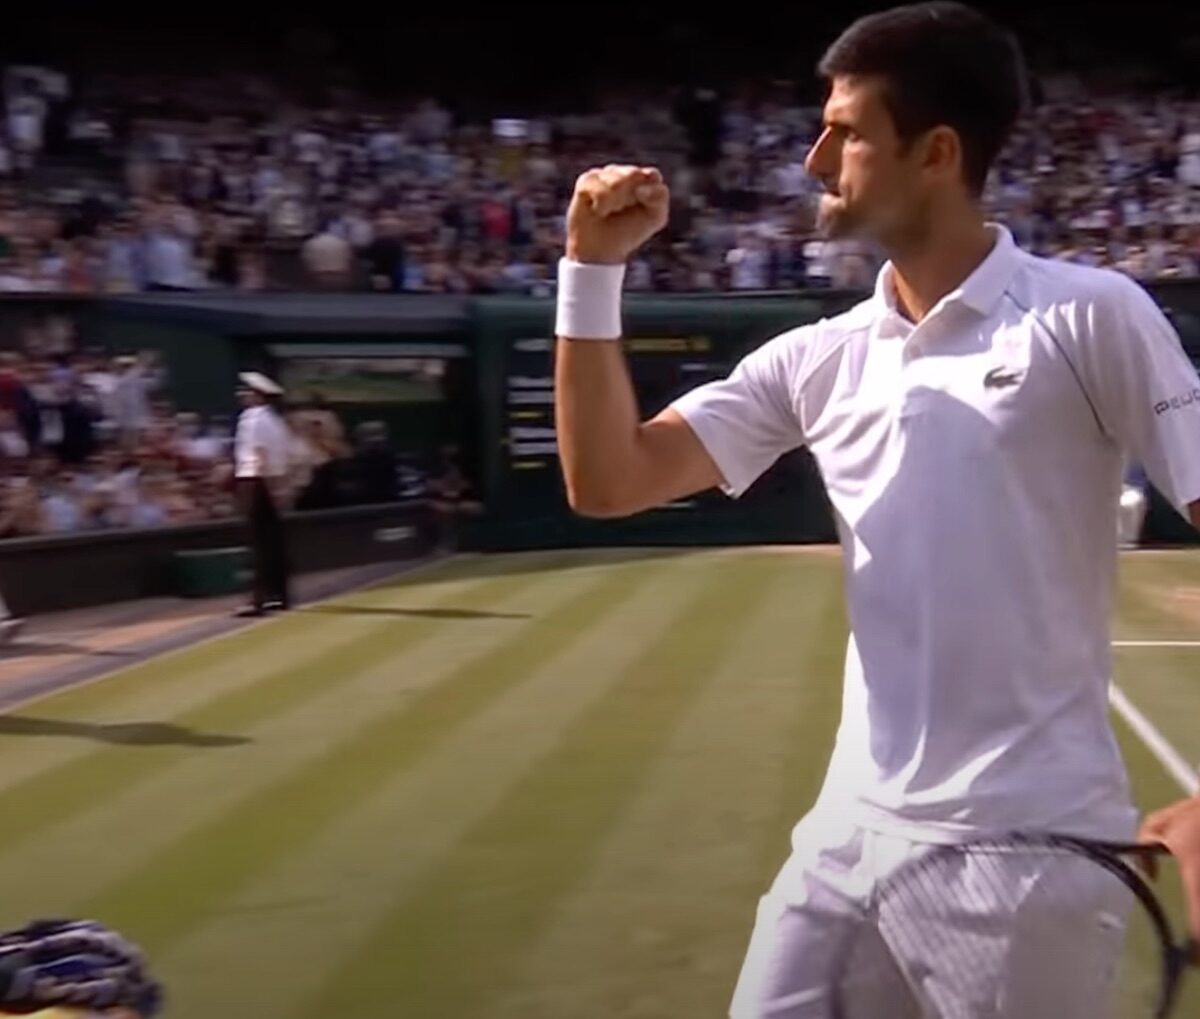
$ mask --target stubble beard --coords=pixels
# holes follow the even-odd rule
[[[836,240],[853,236],[860,229],[860,225],[851,211],[840,197],[829,194],[821,195],[816,222],[817,229],[822,238],[829,240]]]

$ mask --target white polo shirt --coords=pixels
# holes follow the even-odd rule
[[[1144,289],[1114,272],[1041,259],[1019,250],[1007,229],[994,226],[997,244],[975,272],[915,327],[896,308],[889,263],[880,273],[875,295],[847,313],[779,335],[748,355],[728,377],[695,389],[674,403],[721,468],[727,493],[737,497],[786,450],[808,445],[824,476],[842,540],[850,624],[842,721],[821,801],[869,827],[934,838],[1021,827],[1042,827],[1113,838],[1131,836],[1136,816],[1106,707],[1116,556],[1116,516],[1124,452],[1145,466],[1151,480],[1181,512],[1200,495],[1200,382],[1171,326]]]
[[[288,473],[291,444],[291,430],[280,416],[267,406],[260,405],[247,408],[239,417],[235,434],[235,476],[239,478],[261,477],[265,478],[280,477]]]

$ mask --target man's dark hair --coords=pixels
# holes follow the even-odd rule
[[[956,131],[962,143],[965,182],[975,196],[982,195],[990,169],[1027,103],[1027,83],[1023,55],[1014,36],[982,14],[960,3],[938,0],[894,8],[863,17],[850,26],[822,57],[817,70],[827,80],[836,76],[877,77],[883,80],[885,101],[902,142],[907,143],[935,127],[945,125]]]

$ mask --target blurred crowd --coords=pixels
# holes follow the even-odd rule
[[[195,524],[229,518],[235,514],[232,455],[234,421],[228,416],[203,417],[174,407],[166,396],[168,380],[162,360],[154,350],[115,355],[79,345],[70,318],[52,316],[38,327],[25,330],[23,348],[0,353],[0,539],[137,527]],[[282,408],[291,431],[289,498],[296,509],[312,509],[395,500],[425,495],[427,473],[396,456],[383,422],[360,422],[348,436],[338,416],[320,400],[301,394]]]
[[[820,109],[799,104],[787,82],[725,95],[699,90],[609,96],[587,114],[499,119],[459,116],[433,100],[388,106],[347,91],[303,106],[262,78],[214,74],[202,80],[122,75],[77,84],[48,68],[9,67],[1,79],[5,115],[0,137],[0,293],[95,293],[312,288],[440,293],[552,294],[568,199],[576,176],[590,166],[617,160],[658,164],[673,187],[671,225],[631,264],[626,283],[637,291],[692,291],[871,286],[879,254],[856,242],[826,242],[813,232],[818,189],[804,172],[804,157],[820,126]],[[230,456],[234,421],[220,416],[207,419],[171,405],[164,366],[152,351],[115,354],[81,344],[69,319],[51,317],[0,356],[0,538],[214,521],[234,514]],[[1116,268],[1142,279],[1200,277],[1200,103],[1179,95],[1101,92],[1062,76],[1039,81],[1039,102],[1017,131],[989,182],[986,203],[1028,249],[1055,257]],[[363,422],[348,433],[331,409],[311,400],[285,407],[293,438],[293,500],[302,509],[439,494],[437,477],[457,491],[452,457],[433,467],[399,462],[382,423]]]
[[[79,350],[65,336],[63,341],[0,355],[0,538],[73,533],[123,527],[147,527],[196,523],[230,516],[234,511],[228,464],[232,429],[228,419],[203,423],[196,414],[177,412],[161,395],[166,376],[158,358],[152,351],[112,357],[100,351]]]
[[[633,289],[673,291],[870,286],[879,261],[876,253],[854,242],[824,242],[812,231],[817,188],[804,172],[804,157],[820,125],[820,109],[795,103],[793,88],[782,84],[721,97],[703,91],[609,97],[587,115],[485,120],[458,117],[431,99],[397,107],[347,93],[314,108],[299,106],[260,78],[215,75],[203,81],[129,77],[98,79],[79,92],[51,70],[10,68],[5,78],[7,132],[0,146],[0,292],[43,291],[92,292],[299,287],[417,292],[550,294],[562,244],[563,216],[575,177],[588,167],[619,159],[661,166],[674,190],[670,230],[629,267]],[[1140,278],[1200,277],[1200,103],[1177,97],[1093,94],[1068,78],[1041,81],[1042,100],[1022,125],[988,185],[988,206],[1032,250],[1062,258],[1117,267]]]

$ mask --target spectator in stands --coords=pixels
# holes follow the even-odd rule
[[[0,409],[11,413],[14,426],[20,431],[28,449],[32,450],[38,447],[41,436],[41,419],[36,400],[26,383],[23,368],[23,357],[12,351],[0,353]]]
[[[74,485],[72,476],[61,468],[54,468],[42,482],[40,490],[41,504],[41,520],[43,533],[73,533],[83,530],[88,522],[81,494]]]
[[[159,491],[159,503],[162,507],[168,524],[178,526],[200,522],[202,518],[198,504],[192,494],[187,481],[180,477],[168,477],[163,479]]]
[[[378,291],[397,291],[403,289],[405,260],[401,220],[393,210],[384,210],[378,217],[371,242],[363,249],[371,288]]]
[[[451,443],[442,447],[439,462],[429,479],[428,490],[434,522],[436,548],[443,552],[455,551],[460,545],[463,520],[477,516],[482,512],[482,507],[461,465],[459,448]]]
[[[353,278],[354,250],[349,242],[333,230],[329,223],[324,228],[305,242],[301,250],[301,255],[310,287],[323,290],[349,289]]]
[[[727,253],[725,260],[730,272],[731,288],[735,290],[765,290],[768,286],[769,255],[766,242],[752,230],[746,228],[740,232],[738,244]],[[690,283],[682,287],[672,289],[690,289]]]
[[[128,216],[122,215],[117,217],[110,223],[102,223],[98,228],[101,254],[97,271],[99,275],[98,289],[111,293],[122,293],[144,289],[147,284],[144,244],[136,234]]]
[[[146,351],[139,355],[124,355],[115,359],[114,364],[116,375],[113,396],[112,418],[117,426],[122,442],[128,445],[136,442],[140,434],[151,423],[150,402],[151,395],[161,387],[163,376],[159,360],[156,354]]]
[[[398,480],[396,458],[389,444],[387,427],[382,421],[365,421],[355,429],[356,448],[354,458],[354,466],[357,483],[357,501],[365,503],[384,503],[396,501]]]
[[[172,451],[178,459],[188,464],[210,467],[225,458],[225,448],[220,438],[203,429],[200,415],[192,412],[182,412],[176,415],[175,441]]]
[[[238,224],[231,216],[216,214],[208,220],[209,231],[202,235],[200,243],[200,259],[204,267],[207,280],[210,285],[230,289],[238,289],[242,283],[241,249]]]
[[[300,483],[304,486],[297,497],[297,508],[306,509],[329,508],[343,503],[343,468],[348,454],[340,421],[317,400],[293,413],[289,419],[296,431],[297,440],[293,447]]]
[[[0,489],[0,538],[32,537],[43,533],[45,529],[42,517],[42,509],[38,491],[33,482],[28,477],[9,477]]]
[[[1179,145],[1180,157],[1177,166],[1177,178],[1180,183],[1191,188],[1200,188],[1200,120],[1196,120],[1192,124],[1189,131],[1183,138]]]
[[[143,237],[146,286],[151,291],[185,291],[195,289],[198,283],[194,238],[196,226],[194,217],[180,204],[163,202],[154,207],[145,215]]]
[[[164,526],[170,522],[166,504],[166,482],[162,475],[156,472],[146,472],[139,475],[132,503],[128,508],[128,526],[139,528],[157,527]]]
[[[21,81],[7,102],[7,119],[8,137],[15,153],[15,162],[18,169],[26,173],[33,167],[44,145],[44,131],[47,108],[46,102],[38,93],[36,85],[29,81]]]
[[[139,472],[135,462],[130,459],[116,446],[109,446],[94,454],[75,476],[77,488],[87,495],[96,497],[99,518],[98,526],[110,527],[129,526],[128,513],[137,500]]]
[[[54,451],[62,462],[69,464],[79,464],[92,455],[96,448],[95,425],[103,417],[96,403],[81,399],[81,386],[73,380],[67,379],[54,384],[46,410],[58,417],[52,432],[59,438],[56,444],[46,439],[46,445]]]
[[[12,410],[0,409],[0,457],[7,461],[24,459],[30,455],[30,445],[26,437],[18,426],[16,417]]]

